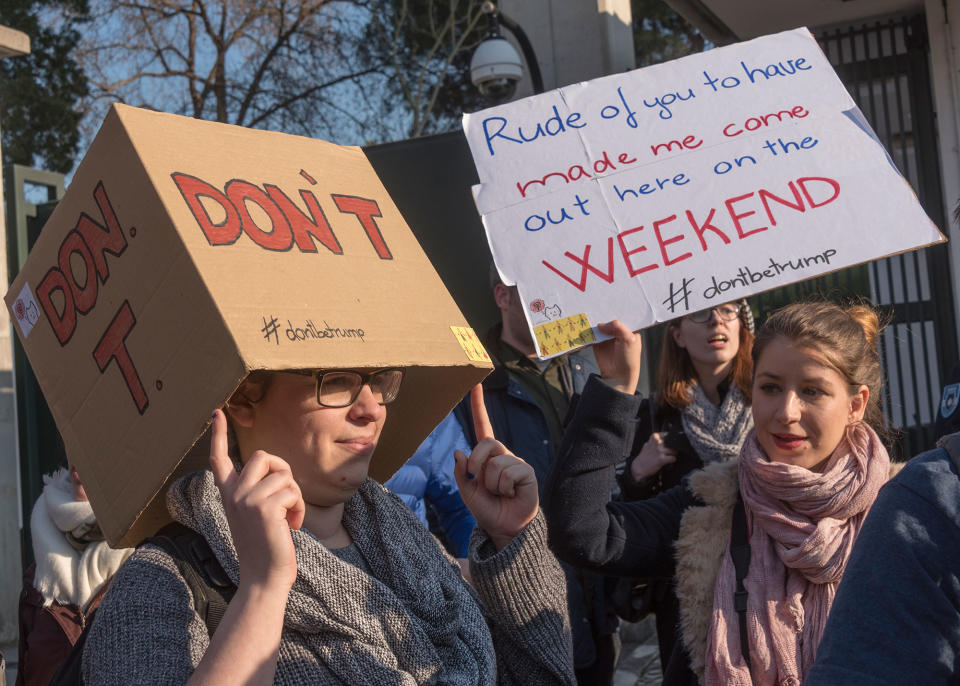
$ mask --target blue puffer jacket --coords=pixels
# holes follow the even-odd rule
[[[453,547],[454,555],[466,558],[470,536],[477,523],[460,496],[454,475],[454,449],[470,454],[470,447],[456,418],[451,413],[441,422],[420,446],[415,453],[384,485],[402,499],[425,525],[429,526],[427,518],[427,503],[433,509],[442,532]]]

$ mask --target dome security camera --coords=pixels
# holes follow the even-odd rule
[[[505,39],[499,36],[486,39],[477,47],[471,59],[470,66],[471,82],[477,87],[481,94],[497,102],[504,102],[512,97],[523,74],[523,62],[514,47]]]

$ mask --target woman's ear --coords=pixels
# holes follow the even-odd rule
[[[674,323],[668,324],[668,328],[673,338],[674,342],[679,348],[684,349],[686,348],[685,340],[682,334],[681,327],[678,325],[674,325]]]
[[[850,396],[850,412],[848,422],[851,424],[862,420],[864,416],[869,398],[870,393],[869,388],[865,385],[860,385],[856,392]]]
[[[236,426],[249,428],[253,425],[255,412],[255,401],[250,398],[259,398],[263,395],[262,382],[252,381],[248,379],[243,381],[228,401],[226,405],[225,410]]]

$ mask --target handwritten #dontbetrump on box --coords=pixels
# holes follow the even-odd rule
[[[943,241],[807,29],[797,29],[623,74],[605,77],[464,116],[464,127],[481,182],[473,191],[498,269],[506,283],[516,283],[542,358],[603,338],[594,325],[618,317],[635,330],[691,312],[862,262]]]

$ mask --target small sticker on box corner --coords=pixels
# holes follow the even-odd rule
[[[570,316],[535,326],[534,331],[541,353],[544,357],[558,354],[579,347],[596,342],[596,337],[585,313]]]
[[[472,328],[468,327],[452,326],[450,327],[467,356],[469,360],[480,362],[490,362],[490,358],[482,344]]]
[[[37,321],[39,320],[40,312],[28,283],[25,283],[18,296],[12,306],[12,314],[20,329],[23,338],[28,337]]]

